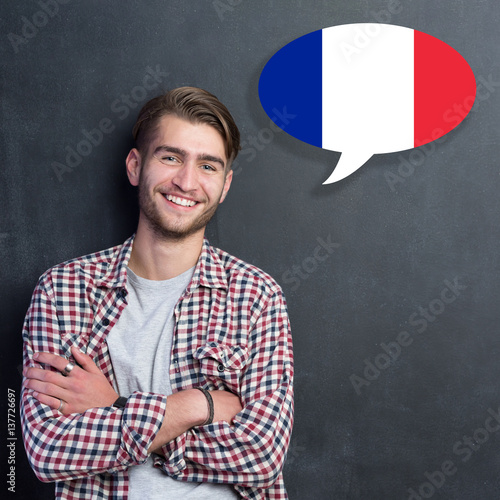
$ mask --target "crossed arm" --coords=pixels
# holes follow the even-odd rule
[[[64,415],[84,412],[92,408],[110,407],[119,396],[109,382],[90,357],[73,346],[71,352],[77,364],[67,377],[62,374],[68,362],[66,358],[50,353],[35,353],[32,358],[39,363],[52,367],[57,371],[33,367],[25,369],[23,373],[25,379],[23,385],[37,400]],[[191,428],[202,424],[208,419],[208,408],[205,396],[197,389],[188,389],[168,396],[164,418],[161,427],[149,448],[149,453],[156,451]],[[239,397],[227,391],[211,391],[214,407],[214,422],[223,421],[230,422],[242,409]]]
[[[246,488],[268,488],[275,483],[281,472],[289,441],[293,419],[293,362],[286,306],[279,295],[272,296],[264,305],[250,333],[254,338],[237,396],[224,390],[211,390],[215,411],[213,424],[190,429],[206,421],[208,408],[204,395],[197,389],[186,389],[169,396],[142,392],[132,393],[123,409],[110,407],[118,396],[108,381],[109,375],[106,370],[109,363],[106,351],[93,350],[97,367],[90,357],[74,349],[70,352],[69,345],[85,346],[85,337],[64,332],[61,328],[62,321],[50,286],[46,288],[42,281],[36,289],[23,331],[24,347],[25,384],[21,401],[21,418],[27,455],[38,478],[43,481],[85,481],[92,475],[121,473],[131,466],[144,462],[154,450],[156,464],[173,478],[234,484],[241,492]],[[66,358],[70,353],[78,364],[66,378],[61,374],[68,362]],[[59,412],[61,399],[64,403]]]

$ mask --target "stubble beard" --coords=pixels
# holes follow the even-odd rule
[[[222,195],[197,218],[188,226],[167,220],[167,217],[163,217],[153,199],[153,195],[148,192],[146,185],[141,175],[138,187],[138,196],[139,206],[141,214],[156,237],[162,240],[182,240],[196,233],[205,228],[216,212]]]

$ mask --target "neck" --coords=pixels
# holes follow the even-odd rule
[[[181,274],[196,265],[200,255],[203,243],[204,230],[189,236],[183,239],[167,239],[159,237],[151,231],[146,229],[143,225],[139,224],[134,241],[131,256],[128,264],[130,269],[136,274],[141,277],[152,280],[165,280],[173,278]]]

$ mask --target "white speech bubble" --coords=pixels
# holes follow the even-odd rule
[[[263,107],[269,115],[271,110],[285,106],[297,116],[293,123],[283,129],[294,137],[322,148],[343,153],[336,167],[324,184],[340,181],[360,168],[372,155],[406,150],[425,144],[442,136],[457,126],[456,120],[446,120],[447,112],[458,104],[467,103],[467,113],[472,108],[476,90],[475,80],[471,68],[458,52],[437,38],[409,28],[384,24],[350,24],[327,28],[311,33],[293,41],[276,53],[263,69],[259,83],[259,94]]]

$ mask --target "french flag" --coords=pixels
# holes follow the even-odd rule
[[[346,164],[341,167],[342,157],[334,173],[326,183],[339,180],[358,168],[373,154],[406,150],[432,141],[447,133],[457,125],[457,115],[462,120],[473,106],[476,90],[475,78],[469,65],[457,51],[437,38],[413,29],[387,24],[350,24],[326,28],[305,35],[287,44],[272,57],[263,69],[259,82],[259,95],[263,108],[270,117],[275,116],[275,110],[284,111],[296,117],[285,124],[276,123],[289,134],[305,142],[325,149],[344,152]]]

